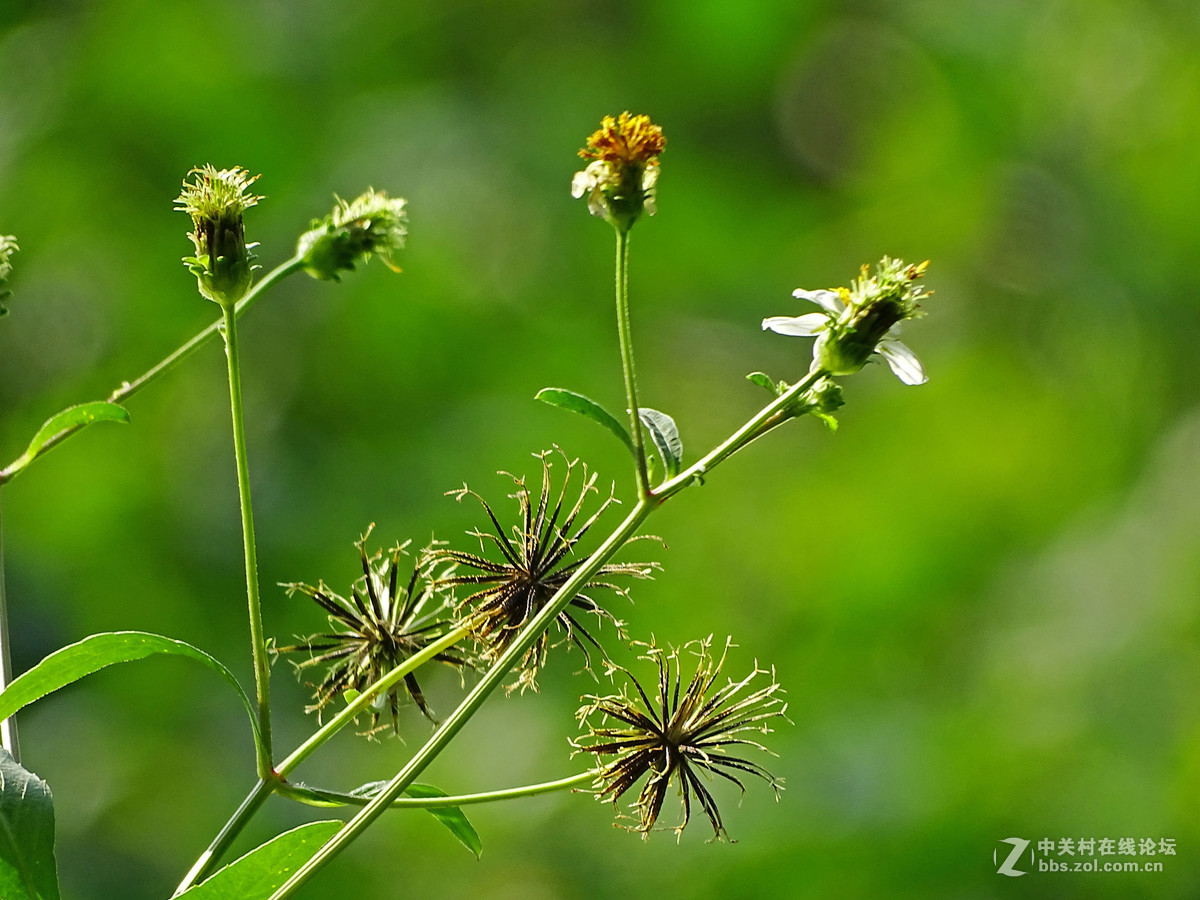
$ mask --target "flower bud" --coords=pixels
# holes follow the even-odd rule
[[[802,395],[802,411],[806,412],[823,421],[830,430],[837,430],[838,424],[835,414],[845,403],[841,386],[829,378],[821,378],[816,384]]]
[[[644,115],[633,116],[624,111],[618,118],[603,117],[600,129],[587,138],[587,146],[578,152],[582,158],[592,160],[583,171],[576,173],[572,183],[572,195],[578,199],[587,193],[589,212],[610,222],[620,233],[626,233],[644,210],[649,216],[655,213],[655,188],[659,171],[659,156],[664,150],[666,141],[661,128]]]
[[[176,200],[176,208],[191,215],[195,229],[188,235],[196,249],[196,256],[183,258],[185,263],[196,276],[201,294],[223,306],[234,303],[244,295],[252,282],[255,257],[249,252],[256,244],[247,245],[244,238],[243,212],[263,198],[246,192],[259,175],[252,176],[244,169],[216,170],[211,164],[191,169],[188,175],[196,177],[189,183],[186,179],[181,194]]]
[[[339,281],[339,271],[353,270],[356,262],[365,262],[375,253],[394,271],[400,271],[392,261],[392,254],[403,247],[407,232],[406,201],[402,198],[389,198],[386,193],[369,190],[349,203],[337,197],[335,207],[327,217],[313,221],[311,229],[300,237],[296,253],[302,258],[305,271],[317,279]]]
[[[7,282],[12,272],[11,255],[19,249],[15,237],[10,235],[0,235],[0,316],[6,315],[7,311],[2,302],[11,295],[11,291],[7,290]]]

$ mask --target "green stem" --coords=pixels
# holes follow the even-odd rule
[[[469,621],[463,623],[452,631],[407,659],[365,690],[310,737],[276,767],[279,777],[285,777],[332,736],[352,721],[381,695],[418,668],[469,635],[475,624]]]
[[[177,896],[206,877],[214,867],[228,847],[280,783],[273,778],[269,780],[260,779],[206,850],[201,855],[176,889],[172,896]]]
[[[639,499],[647,499],[650,494],[643,428],[640,417],[636,375],[633,356],[628,288],[629,232],[617,229],[615,290],[618,331],[627,404],[629,412],[635,462],[637,489]]]
[[[783,421],[783,418],[772,421],[785,407],[829,373],[814,364],[808,374],[763,409],[700,460],[673,478],[658,486],[652,493],[652,498],[661,503],[691,484],[702,481],[704,476],[722,462]]]
[[[595,780],[595,771],[589,771],[548,782],[488,792],[442,797],[398,797],[392,803],[390,808],[412,808],[423,809],[453,807],[510,800],[580,787]],[[307,802],[313,798],[341,805],[365,806],[371,798],[314,788],[301,788],[284,785],[279,788],[279,793],[301,802]]]
[[[112,391],[107,400],[113,403],[120,403],[197,351],[217,335],[224,318],[215,321],[142,375],[132,381],[126,381]],[[301,270],[303,266],[301,257],[297,256],[285,262],[268,273],[236,304],[235,315],[240,317],[268,290],[288,276]],[[39,452],[39,457],[84,428],[85,424],[79,424],[64,429],[48,439]],[[0,470],[0,485],[10,479],[23,468],[14,464]]]
[[[177,895],[206,877],[220,860],[228,847],[249,821],[272,791],[287,795],[287,786],[281,781],[318,748],[370,706],[374,700],[415,670],[470,634],[474,623],[466,622],[406,660],[365,690],[303,743],[277,766],[271,778],[259,781],[210,845],[197,861],[176,890]]]
[[[9,623],[7,611],[5,587],[5,573],[3,547],[2,508],[0,510],[0,691],[4,690],[12,680],[12,672],[10,652]],[[20,755],[16,723],[14,716],[0,722],[0,742],[5,750],[19,763]]]
[[[247,600],[256,689],[258,717],[262,741],[258,756],[258,772],[260,779],[266,781],[272,779],[271,740],[269,685],[270,667],[262,620],[254,528],[244,424],[235,305],[222,306],[224,318],[222,331],[225,339],[235,455],[243,533]]]
[[[487,698],[583,586],[633,535],[655,507],[641,499],[622,523],[588,559],[572,575],[541,610],[531,619],[468,695],[399,773],[358,813],[281,887],[269,899],[280,900],[290,896],[360,835],[377,817],[383,813],[450,742]]]

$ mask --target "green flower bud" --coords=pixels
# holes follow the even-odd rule
[[[357,262],[366,262],[374,253],[395,272],[401,271],[392,261],[392,255],[403,247],[407,232],[406,201],[402,198],[389,198],[386,193],[369,190],[349,203],[337,197],[335,207],[325,219],[314,220],[311,229],[300,237],[296,253],[302,258],[305,271],[317,279],[339,281],[339,271],[353,270]]]
[[[194,230],[188,235],[196,248],[196,255],[182,260],[197,278],[200,294],[223,306],[234,303],[246,293],[252,283],[255,257],[249,252],[256,244],[247,245],[244,237],[243,212],[263,198],[246,192],[259,175],[252,176],[244,169],[217,170],[211,164],[191,169],[188,175],[196,177],[190,182],[185,180],[181,194],[176,200],[176,208],[192,216]]]
[[[15,237],[10,235],[0,235],[0,317],[8,313],[2,302],[11,295],[11,291],[7,290],[7,282],[12,272],[11,257],[19,248]]]
[[[837,431],[838,423],[834,413],[845,404],[842,389],[840,385],[828,378],[822,378],[811,388],[803,394],[802,402],[805,411],[824,422],[830,430]]]

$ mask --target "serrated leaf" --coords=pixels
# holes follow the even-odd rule
[[[781,395],[780,385],[769,376],[762,372],[755,372],[747,375],[747,380],[769,391],[772,395],[777,397]]]
[[[681,469],[683,456],[683,448],[676,424],[670,416],[657,410],[643,407],[639,409],[639,417],[649,432],[656,449],[661,457],[668,478],[678,475]]]
[[[54,816],[51,793],[47,783],[19,765],[7,751],[0,749],[0,896],[6,900],[59,900],[60,895],[54,856]]]
[[[600,405],[583,395],[562,388],[544,388],[535,395],[535,399],[548,404],[577,413],[604,427],[621,440],[632,454],[634,452],[632,440],[625,426]]]
[[[281,834],[221,869],[205,881],[177,896],[191,900],[266,900],[343,827],[343,822],[332,820],[308,823]]]
[[[12,477],[27,466],[46,449],[46,445],[56,434],[67,429],[79,428],[101,421],[114,421],[128,423],[130,414],[123,407],[106,401],[96,401],[70,407],[57,413],[43,423],[22,455],[11,464],[6,471]]]
[[[254,706],[231,671],[212,656],[185,642],[150,633],[130,631],[96,634],[56,651],[14,680],[0,694],[0,720],[7,719],[25,706],[85,676],[115,664],[134,661],[153,655],[163,654],[181,656],[198,661],[220,674],[235,690],[249,715],[256,745],[261,743]]]

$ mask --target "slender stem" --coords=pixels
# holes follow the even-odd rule
[[[398,797],[391,803],[391,808],[410,808],[425,809],[455,807],[516,799],[580,787],[595,780],[595,771],[589,771],[548,782],[487,792],[443,797]],[[370,802],[370,798],[314,788],[302,788],[281,785],[277,792],[303,803],[314,798],[337,804],[363,806]]]
[[[650,494],[643,428],[640,417],[636,375],[633,356],[628,288],[629,232],[617,229],[615,291],[618,332],[627,403],[629,413],[635,460],[637,488],[639,499],[646,499]]]
[[[719,464],[772,428],[781,423],[783,419],[772,421],[786,406],[828,374],[814,364],[808,374],[763,409],[700,460],[673,478],[658,486],[652,493],[653,498],[661,503],[691,484],[701,481],[705,475]]]
[[[10,632],[6,601],[5,584],[5,573],[3,547],[2,509],[0,509],[0,691],[4,690],[12,680],[12,671],[10,653]],[[0,723],[0,742],[5,750],[19,763],[20,755],[16,721],[13,716]]]
[[[286,795],[290,792],[282,780],[318,748],[365,710],[374,700],[415,670],[470,634],[474,623],[466,622],[417,653],[410,657],[364,691],[304,742],[275,768],[275,774],[268,780],[260,780],[193,867],[175,892],[180,893],[204,878],[219,861],[228,847],[249,821],[272,791]]]
[[[415,779],[450,742],[487,698],[589,579],[625,544],[655,507],[641,499],[622,523],[589,558],[573,574],[538,613],[531,619],[468,695],[409,762],[383,789],[280,888],[269,899],[280,900],[290,896],[360,835]]]
[[[219,861],[224,852],[252,817],[276,788],[280,782],[273,778],[269,780],[260,779],[239,806],[236,812],[227,822],[215,839],[196,861],[172,896],[177,896],[203,879]]]
[[[245,439],[235,305],[223,306],[224,319],[222,331],[225,339],[235,455],[244,543],[247,600],[256,689],[258,716],[262,742],[258,755],[258,775],[264,781],[272,779],[269,685],[270,667],[262,620],[248,461]]]
[[[132,381],[126,381],[112,391],[107,400],[113,403],[119,403],[135,393],[147,384],[174,367],[216,336],[221,328],[223,319],[218,319],[143,374]],[[285,262],[268,273],[236,304],[235,315],[240,317],[269,289],[286,277],[301,270],[303,265],[301,257],[297,256]],[[85,424],[79,424],[64,429],[47,440],[38,454],[39,457],[83,428]],[[13,477],[25,467],[10,466],[0,470],[0,485]]]

